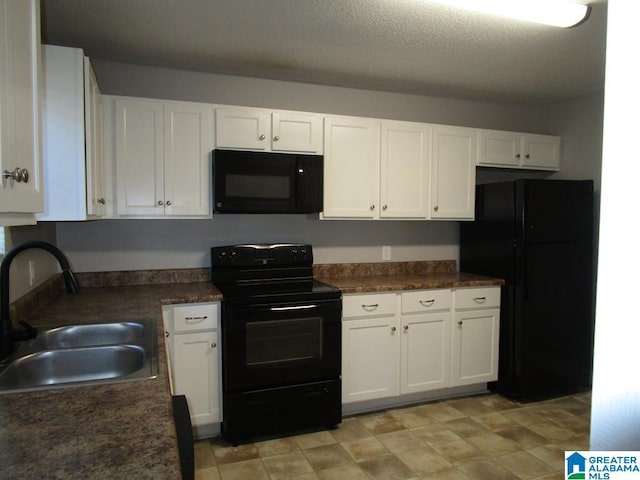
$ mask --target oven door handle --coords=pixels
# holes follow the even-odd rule
[[[310,304],[312,305],[302,305],[290,306],[274,307],[270,307],[269,310],[272,311],[284,311],[299,310],[303,310],[316,308],[319,306],[315,304]]]

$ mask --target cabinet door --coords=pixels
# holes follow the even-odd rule
[[[86,193],[86,211],[88,216],[99,217],[104,216],[106,212],[104,158],[103,111],[104,107],[103,100],[94,71],[88,58],[84,56],[85,137]]]
[[[405,394],[449,387],[450,382],[451,336],[451,315],[449,311],[435,313],[406,316],[402,318],[401,367],[400,393]]]
[[[117,212],[121,215],[133,215],[160,216],[164,215],[164,200],[163,109],[163,102],[129,98],[117,98],[115,102],[116,172],[117,198]]]
[[[222,108],[216,108],[215,114],[216,128],[216,137],[215,142],[216,148],[244,149],[253,150],[268,150],[270,142],[270,132],[269,115],[265,110],[237,107],[224,107]]]
[[[520,147],[521,135],[517,133],[512,132],[485,130],[478,131],[478,142],[477,165],[495,166],[517,168],[520,162]]]
[[[498,376],[499,308],[494,308],[459,312],[454,313],[452,353],[452,386],[466,385],[494,381]]]
[[[173,335],[173,362],[175,394],[184,394],[187,399],[193,425],[203,425],[220,422],[221,417],[219,384],[220,385],[217,330],[197,333],[179,334]]]
[[[522,166],[525,168],[547,170],[559,170],[560,138],[553,136],[526,134],[522,136],[522,153],[523,151]]]
[[[431,199],[431,219],[473,220],[474,216],[475,196],[475,167],[476,145],[476,130],[468,128],[439,125],[434,124],[432,142]]]
[[[43,211],[42,166],[40,151],[40,117],[38,97],[39,93],[40,37],[39,4],[36,0],[0,0],[0,172],[9,172],[16,173],[16,179],[0,177],[0,213],[31,214]],[[5,224],[2,218],[0,224]],[[16,170],[20,168],[18,176]]]
[[[428,177],[430,146],[430,126],[418,123],[383,121],[381,131],[381,172],[380,195],[381,208],[380,217],[389,218],[426,218],[428,214]]]
[[[273,112],[272,119],[271,147],[273,151],[284,151],[314,154],[322,154],[323,148],[323,118],[319,115],[289,112]]]
[[[191,215],[206,215],[210,213],[210,187],[211,183],[210,164],[211,152],[213,148],[213,111],[211,105],[185,102],[166,102],[164,108],[164,192],[165,214],[178,216]]]
[[[398,395],[399,349],[399,334],[397,317],[384,317],[372,319],[343,320],[342,385],[342,399],[344,403],[388,397]]]
[[[324,205],[323,218],[377,218],[379,214],[379,194],[380,122],[372,119],[349,117],[326,117],[325,121],[324,172]]]

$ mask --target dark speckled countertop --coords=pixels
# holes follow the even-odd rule
[[[156,285],[134,285],[115,287],[83,287],[77,295],[62,294],[29,316],[30,323],[37,326],[119,321],[151,318],[158,321],[159,376],[154,379],[103,385],[71,387],[0,396],[0,478],[7,479],[176,479],[181,478],[172,412],[161,315],[161,304],[217,301],[221,299],[219,292],[207,282]]]
[[[35,326],[44,326],[143,319],[155,319],[158,323],[159,376],[154,379],[103,385],[71,387],[0,396],[0,478],[6,480],[34,478],[45,479],[180,479],[180,470],[171,404],[161,312],[161,305],[170,304],[220,301],[223,297],[209,282],[209,269],[128,272],[113,272],[77,275],[81,288],[77,295],[64,295],[60,278],[53,279],[11,305],[13,320],[24,319]],[[341,289],[345,293],[355,293],[495,285],[501,285],[503,280],[456,272],[456,261],[439,261],[314,265],[314,276]]]
[[[314,265],[314,276],[319,280],[339,288],[346,294],[424,289],[452,288],[490,286],[499,286],[505,282],[501,279],[456,271],[456,263],[453,259],[443,261],[397,262],[346,264],[328,264]]]

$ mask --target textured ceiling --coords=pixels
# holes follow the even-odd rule
[[[581,0],[592,5],[592,13],[586,22],[574,28],[560,29],[463,12],[423,0],[43,0],[43,40],[48,43],[82,47],[91,58],[192,70],[438,96],[497,101],[556,101],[603,90],[606,29],[606,0]]]

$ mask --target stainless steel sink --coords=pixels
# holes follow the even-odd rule
[[[31,343],[31,347],[35,349],[51,349],[68,348],[86,346],[93,346],[110,345],[135,342],[139,342],[144,338],[145,332],[145,328],[143,324],[139,322],[121,322],[117,323],[109,323],[78,325],[72,325],[49,329],[39,332],[38,336]]]
[[[70,325],[46,329],[39,329],[38,335],[35,339],[23,342],[15,353],[0,365],[0,393],[11,393],[67,386],[120,382],[152,378],[158,375],[156,323],[151,320],[141,320],[128,322],[79,325]]]

